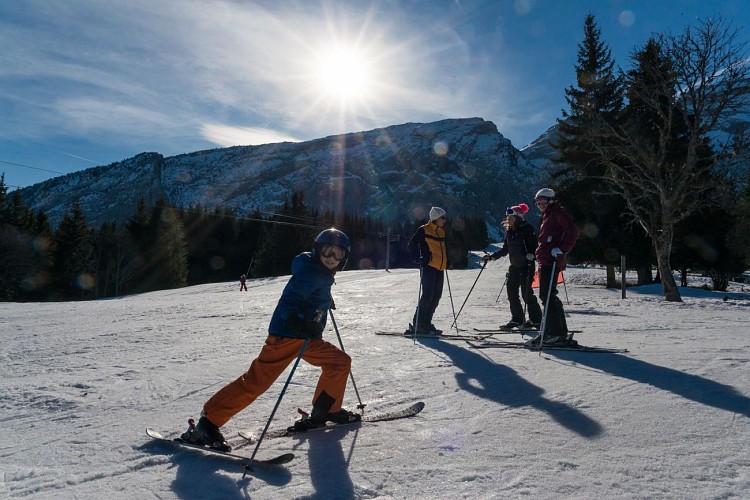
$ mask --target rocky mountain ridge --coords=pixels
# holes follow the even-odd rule
[[[337,135],[300,143],[280,143],[255,146],[236,146],[166,157],[154,152],[142,154],[110,165],[92,168],[49,180],[20,190],[24,201],[34,209],[44,209],[54,226],[79,201],[90,223],[97,225],[109,221],[123,222],[134,213],[140,197],[151,203],[162,197],[172,204],[185,207],[198,205],[210,209],[219,206],[234,209],[239,216],[257,211],[274,212],[297,191],[304,191],[306,204],[314,208],[381,218],[386,221],[423,218],[431,205],[440,205],[454,215],[485,217],[492,228],[497,227],[507,206],[529,200],[545,173],[524,157],[497,129],[494,123],[477,118],[443,120],[431,123],[407,123],[368,131]]]

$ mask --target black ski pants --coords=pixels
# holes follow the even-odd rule
[[[444,277],[444,271],[436,269],[430,266],[424,266],[421,271],[421,294],[418,305],[416,323],[420,327],[428,327],[432,322],[432,318],[442,296]]]
[[[540,323],[542,318],[542,312],[531,287],[534,276],[534,266],[532,264],[519,267],[511,265],[508,272],[507,281],[507,295],[513,322],[523,323],[525,318],[524,311],[519,295],[519,291],[527,306],[528,310],[529,320],[534,323]]]
[[[552,266],[541,265],[539,270],[540,286],[539,294],[545,307],[546,320],[545,323],[545,338],[550,338],[558,336],[566,336],[568,332],[567,324],[562,303],[558,296],[557,289],[557,282],[560,269],[555,266],[554,276],[552,276]],[[549,304],[547,301],[547,296],[551,286],[549,297]]]

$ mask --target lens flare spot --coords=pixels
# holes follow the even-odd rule
[[[85,290],[89,290],[94,288],[96,279],[90,274],[86,273],[82,273],[77,277],[76,282],[79,288]]]
[[[627,27],[632,26],[635,22],[635,16],[633,12],[629,10],[623,10],[619,16],[619,21],[622,26]]]
[[[449,149],[447,144],[442,141],[438,141],[433,144],[433,151],[436,155],[441,156],[445,156],[448,152]]]
[[[593,223],[586,223],[582,228],[582,232],[586,237],[591,238],[597,238],[599,234],[599,229],[597,225]]]

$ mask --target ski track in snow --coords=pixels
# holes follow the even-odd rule
[[[581,344],[629,348],[629,354],[535,352],[513,349],[473,349],[464,341],[375,336],[375,330],[403,331],[414,312],[418,290],[418,270],[340,272],[332,292],[338,309],[333,312],[347,352],[353,357],[353,374],[367,411],[373,413],[425,401],[425,410],[414,418],[265,441],[257,455],[260,459],[291,451],[298,456],[286,468],[261,468],[244,478],[236,460],[189,451],[148,439],[143,432],[148,425],[173,436],[182,432],[213,393],[246,370],[264,342],[270,317],[288,277],[248,281],[250,291],[240,293],[237,283],[220,283],[100,301],[33,304],[0,303],[0,420],[11,433],[0,445],[0,498],[472,498],[746,498],[750,487],[750,329],[750,292],[735,284],[729,294],[685,289],[683,303],[664,303],[658,286],[631,288],[625,301],[618,290],[603,289],[604,270],[570,269],[560,293],[572,328]],[[461,328],[493,326],[506,322],[510,316],[504,290],[496,304],[508,262],[498,261],[486,267],[457,321]],[[287,376],[286,371],[269,391],[225,426],[224,432],[239,454],[250,456],[255,448],[237,436],[237,430],[261,431]],[[271,428],[286,426],[295,419],[297,407],[309,409],[319,370],[301,362]],[[451,271],[434,322],[447,331],[480,270]],[[358,400],[350,383],[344,405],[354,410]],[[339,345],[330,320],[324,338]]]

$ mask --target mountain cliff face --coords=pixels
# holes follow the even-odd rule
[[[256,211],[275,211],[296,191],[303,191],[307,205],[323,210],[380,217],[385,220],[423,218],[432,205],[443,206],[451,215],[484,216],[493,227],[503,219],[506,206],[530,200],[543,174],[501,135],[493,123],[479,118],[445,120],[427,124],[409,123],[363,132],[338,135],[301,143],[282,143],[257,146],[240,146],[191,153],[166,158],[157,153],[144,153],[120,162],[59,177],[21,190],[24,201],[34,209],[43,208],[54,225],[79,200],[90,223],[97,225],[107,221],[122,222],[134,212],[140,196],[152,203],[161,197],[178,206],[200,205],[210,209],[218,205],[235,209],[239,216]]]

